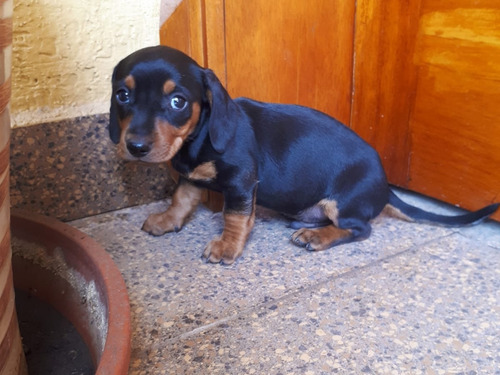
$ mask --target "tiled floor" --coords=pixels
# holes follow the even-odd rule
[[[500,374],[500,224],[486,223],[475,227],[455,229],[406,222],[382,215],[373,222],[373,231],[370,239],[317,253],[308,252],[291,244],[289,239],[293,231],[282,218],[262,210],[258,211],[255,228],[242,258],[230,266],[208,264],[200,259],[205,243],[222,230],[222,216],[200,207],[186,227],[178,233],[155,238],[139,230],[148,213],[164,210],[166,203],[159,202],[75,221],[71,224],[95,238],[107,249],[122,272],[129,290],[133,323],[133,344],[130,374],[487,374]],[[419,197],[405,196],[406,200],[437,211],[449,210]]]

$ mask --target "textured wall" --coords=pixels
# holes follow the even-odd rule
[[[27,125],[99,113],[109,112],[110,77],[114,66],[119,60],[138,48],[158,44],[159,34],[160,0],[86,0],[16,0],[14,11],[12,90],[11,112],[13,126]],[[162,0],[168,3],[176,0]]]
[[[160,25],[164,25],[163,24],[170,16],[175,10],[177,7],[182,1],[183,0],[163,0],[161,1],[160,10]]]
[[[18,127],[11,130],[10,193],[11,207],[25,210],[57,218],[65,221],[89,216],[126,207],[139,205],[163,199],[172,193],[174,185],[166,164],[150,164],[124,161],[119,158],[108,135],[107,126],[109,119],[108,114],[79,117],[33,126]]]

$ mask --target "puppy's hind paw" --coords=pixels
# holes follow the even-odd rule
[[[298,246],[303,247],[310,251],[315,251],[318,244],[319,246],[319,239],[316,235],[315,231],[304,228],[302,228],[293,233],[291,239],[294,244]]]
[[[310,251],[320,251],[339,244],[349,242],[352,240],[352,235],[350,230],[337,228],[330,224],[329,226],[313,229],[302,228],[295,232],[293,234],[291,239],[293,243]]]

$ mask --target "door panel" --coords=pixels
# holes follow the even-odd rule
[[[424,193],[469,209],[474,209],[500,199],[500,30],[500,4],[487,1],[444,1],[424,0],[422,6],[419,35],[414,59],[417,71],[417,83],[413,114],[410,121],[411,151],[408,187]]]
[[[245,96],[264,101],[299,104],[309,106],[328,113],[345,123],[349,123],[351,95],[353,50],[354,14],[354,1],[333,1],[329,0],[301,1],[279,0],[275,1],[263,0],[244,1],[234,0],[225,0],[225,19],[227,87],[232,96]]]
[[[354,82],[351,127],[363,138],[376,148],[380,155],[389,180],[394,184],[406,186],[408,179],[408,160],[410,152],[409,131],[409,120],[414,99],[414,89],[416,81],[416,72],[414,68],[413,57],[416,37],[418,30],[418,15],[420,11],[420,0],[403,1],[399,0],[374,1],[370,0],[357,0],[356,16]]]
[[[246,96],[265,101],[302,104],[324,111],[350,126],[377,149],[391,182],[470,209],[475,209],[500,199],[500,84],[500,3],[496,0],[362,0],[352,1],[312,0],[245,1],[237,0],[184,0],[169,28],[162,26],[162,43],[168,40],[178,44],[216,72],[232,96]],[[211,195],[209,201],[220,207],[221,196]]]

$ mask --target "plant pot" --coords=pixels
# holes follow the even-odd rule
[[[111,258],[97,242],[78,230],[57,220],[27,212],[11,210],[11,228],[13,241],[20,242],[22,246],[13,247],[13,256],[12,261],[14,277],[14,286],[51,305],[72,323],[88,347],[96,369],[96,374],[116,375],[127,374],[130,359],[131,339],[129,299],[123,278]]]

